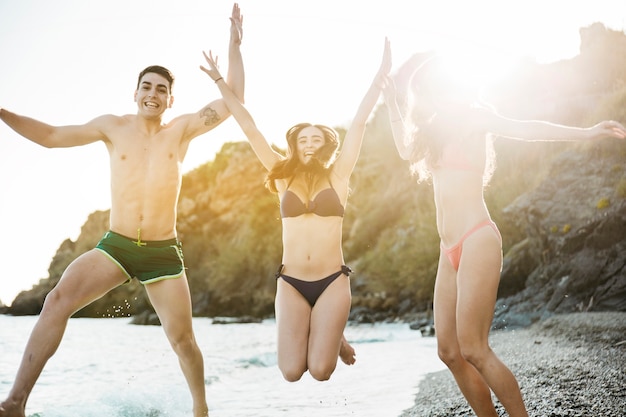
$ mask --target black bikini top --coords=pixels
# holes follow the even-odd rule
[[[343,217],[344,213],[344,209],[336,192],[329,181],[330,188],[322,190],[316,195],[314,199],[305,204],[300,199],[295,193],[287,189],[283,195],[280,204],[281,218],[296,217],[307,213],[311,213],[323,217],[329,217],[334,216]]]

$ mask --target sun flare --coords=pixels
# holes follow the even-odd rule
[[[517,62],[513,57],[491,51],[456,47],[457,48],[448,48],[440,52],[441,60],[441,69],[444,73],[445,78],[450,80],[455,85],[463,89],[479,91],[482,88],[494,83],[498,82],[507,76],[514,68]]]

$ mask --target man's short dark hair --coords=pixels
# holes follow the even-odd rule
[[[169,83],[169,89],[171,94],[172,92],[173,86],[175,78],[171,72],[167,68],[156,65],[152,65],[154,66],[149,66],[140,72],[137,83],[137,89],[139,89],[139,86],[144,75],[148,73],[155,73],[160,75],[164,77]]]

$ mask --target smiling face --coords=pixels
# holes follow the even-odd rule
[[[298,158],[302,164],[306,164],[310,162],[312,158],[324,145],[326,143],[323,132],[318,128],[314,126],[309,126],[301,130],[298,135],[296,142],[296,150]]]
[[[171,106],[173,102],[173,97],[171,94],[168,80],[164,77],[156,73],[148,72],[141,78],[137,89],[134,95],[134,99],[138,107],[138,113],[148,118],[161,117],[165,110]]]

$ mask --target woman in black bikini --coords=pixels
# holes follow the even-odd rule
[[[291,128],[287,133],[288,150],[286,157],[274,151],[270,144],[256,126],[252,117],[223,80],[210,53],[206,58],[209,68],[201,67],[217,84],[232,114],[249,140],[254,151],[268,172],[266,186],[279,195],[283,230],[283,249],[282,264],[277,274],[277,287],[275,309],[278,336],[277,340],[278,366],[287,381],[297,381],[308,370],[312,377],[320,381],[328,380],[336,367],[338,355],[348,365],[355,363],[354,351],[344,338],[343,333],[349,315],[351,300],[349,269],[344,263],[342,248],[342,228],[344,209],[348,195],[348,183],[358,157],[367,120],[379,97],[391,67],[390,43],[386,40],[381,66],[362,102],[345,137],[341,153],[337,152],[339,144],[337,133],[329,127],[302,123]]]
[[[608,120],[586,129],[563,126],[541,121],[520,121],[500,117],[488,108],[477,103],[474,96],[460,96],[452,81],[443,75],[445,71],[440,57],[435,56],[424,63],[415,72],[411,80],[406,113],[402,113],[397,103],[395,87],[391,81],[385,83],[384,96],[389,112],[395,144],[402,158],[411,162],[419,175],[419,180],[432,179],[436,209],[437,228],[441,239],[441,250],[434,292],[434,317],[439,356],[451,371],[462,392],[477,416],[498,417],[492,401],[490,390],[494,392],[511,417],[526,417],[527,413],[516,378],[489,347],[488,336],[493,317],[502,263],[502,248],[500,235],[488,212],[483,196],[483,189],[492,171],[490,134],[522,140],[594,140],[604,137],[625,138],[626,132],[621,124]]]

